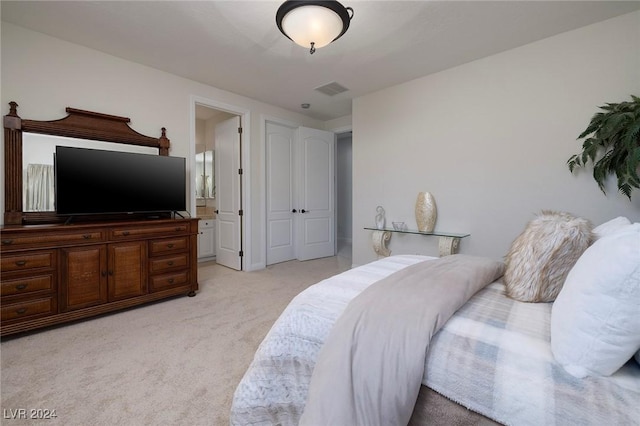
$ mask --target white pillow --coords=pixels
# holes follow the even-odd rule
[[[640,347],[640,223],[635,223],[625,230],[600,238],[586,250],[569,273],[563,287],[552,308],[551,323],[551,345],[554,356],[567,372],[578,378],[597,375],[610,376],[629,360]]]
[[[621,216],[618,217],[601,224],[597,226],[593,229],[596,239],[607,235],[611,235],[619,231],[623,230],[627,227],[631,225],[631,221],[628,218]]]

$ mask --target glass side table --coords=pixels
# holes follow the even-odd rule
[[[423,232],[416,230],[405,229],[401,230],[390,228],[379,229],[374,227],[366,227],[363,229],[374,231],[372,235],[372,240],[374,251],[379,255],[388,257],[391,253],[387,246],[392,233],[421,235],[426,236],[434,236],[439,237],[439,256],[441,257],[458,253],[459,245],[461,239],[471,235],[467,233],[455,233],[439,231]]]

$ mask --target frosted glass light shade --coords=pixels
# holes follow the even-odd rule
[[[343,22],[339,15],[326,7],[311,5],[295,8],[285,15],[282,21],[282,28],[287,36],[297,44],[304,47],[310,48],[312,42],[316,48],[324,47],[329,44],[340,35],[343,29]]]
[[[353,9],[349,7],[344,7],[336,0],[286,0],[279,8],[276,14],[276,24],[282,33],[297,44],[310,49],[310,54],[314,53],[316,48],[324,47],[339,38],[346,32],[353,17]]]

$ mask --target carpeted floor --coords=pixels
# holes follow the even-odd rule
[[[275,320],[293,297],[306,287],[350,267],[350,258],[331,257],[305,262],[292,261],[271,266],[262,271],[240,273],[218,265],[213,262],[201,264],[199,268],[200,291],[195,298],[181,297],[80,322],[4,339],[0,345],[1,369],[1,404],[3,425],[38,424],[46,422],[29,420],[12,420],[18,409],[35,410],[55,410],[56,418],[46,424],[75,425],[228,425],[233,392],[253,357],[254,352]]]

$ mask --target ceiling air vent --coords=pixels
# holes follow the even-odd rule
[[[320,92],[329,96],[333,96],[344,92],[350,90],[336,82],[332,82],[315,88],[314,90],[316,90]]]

